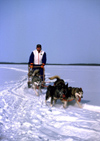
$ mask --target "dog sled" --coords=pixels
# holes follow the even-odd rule
[[[53,85],[55,84],[51,84],[54,82],[45,82],[45,71],[43,66],[41,69],[41,66],[35,66],[35,65],[31,67],[30,68],[30,63],[28,66],[28,83],[27,81],[28,85],[28,88],[31,88],[32,86],[33,81],[32,83],[33,75],[36,70],[43,69],[43,75],[39,74],[40,77],[42,77],[42,83],[41,88],[47,88],[50,84]],[[64,101],[68,101],[69,102],[74,100],[74,98],[70,98],[67,100],[63,99]],[[78,97],[78,102],[81,102],[81,97]],[[38,89],[39,89],[38,85],[37,88]],[[63,98],[64,98],[64,97],[63,96]]]

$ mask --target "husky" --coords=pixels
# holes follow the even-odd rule
[[[83,92],[82,88],[74,87],[68,87],[68,91],[67,96],[65,99],[67,101],[65,106],[67,106],[67,102],[75,99],[76,102],[81,109],[82,107],[79,100],[82,98],[83,98]],[[64,102],[64,100],[61,101]]]
[[[63,79],[59,79],[61,78],[58,76],[54,76],[49,78],[50,80],[57,79],[54,83],[54,86],[49,85],[47,89],[45,100],[45,104],[50,97],[51,99],[51,103],[50,101],[51,104],[51,108],[53,105],[53,101],[55,105],[55,102],[56,104],[57,99],[63,100],[66,96],[67,98],[67,95],[68,85],[65,85],[65,83]],[[66,102],[65,100],[63,107],[65,108]]]
[[[39,90],[41,92],[42,92],[41,89],[42,81],[39,71],[39,69],[36,69],[32,74],[32,87],[34,90],[36,95],[38,96],[39,94]],[[38,91],[36,90],[37,88],[38,90]]]

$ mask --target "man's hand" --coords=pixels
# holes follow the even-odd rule
[[[44,68],[44,65],[46,64],[42,63],[41,68]]]
[[[33,63],[30,63],[30,68],[34,69],[33,68]]]

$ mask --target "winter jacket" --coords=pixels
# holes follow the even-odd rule
[[[39,54],[37,50],[34,50],[31,54],[29,58],[29,64],[32,63],[36,65],[41,65],[42,63],[46,64],[46,53],[45,52],[41,50]]]

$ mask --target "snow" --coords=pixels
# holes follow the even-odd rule
[[[33,89],[27,87],[27,76],[28,70],[27,65],[0,65],[0,141],[99,141],[100,139],[100,81],[100,66],[65,66],[55,65],[45,66],[46,81],[49,82],[49,77],[55,75],[59,75],[63,79],[64,79],[67,84],[68,81],[69,86],[78,87],[82,87],[83,91],[84,91],[83,96],[81,103],[83,108],[79,108],[77,104],[76,104],[74,100],[68,103],[68,106],[65,110],[61,101],[59,99],[54,107],[50,107],[50,100],[47,101],[47,106],[45,103],[45,99],[46,89],[42,89],[42,93],[38,96],[36,96]]]

